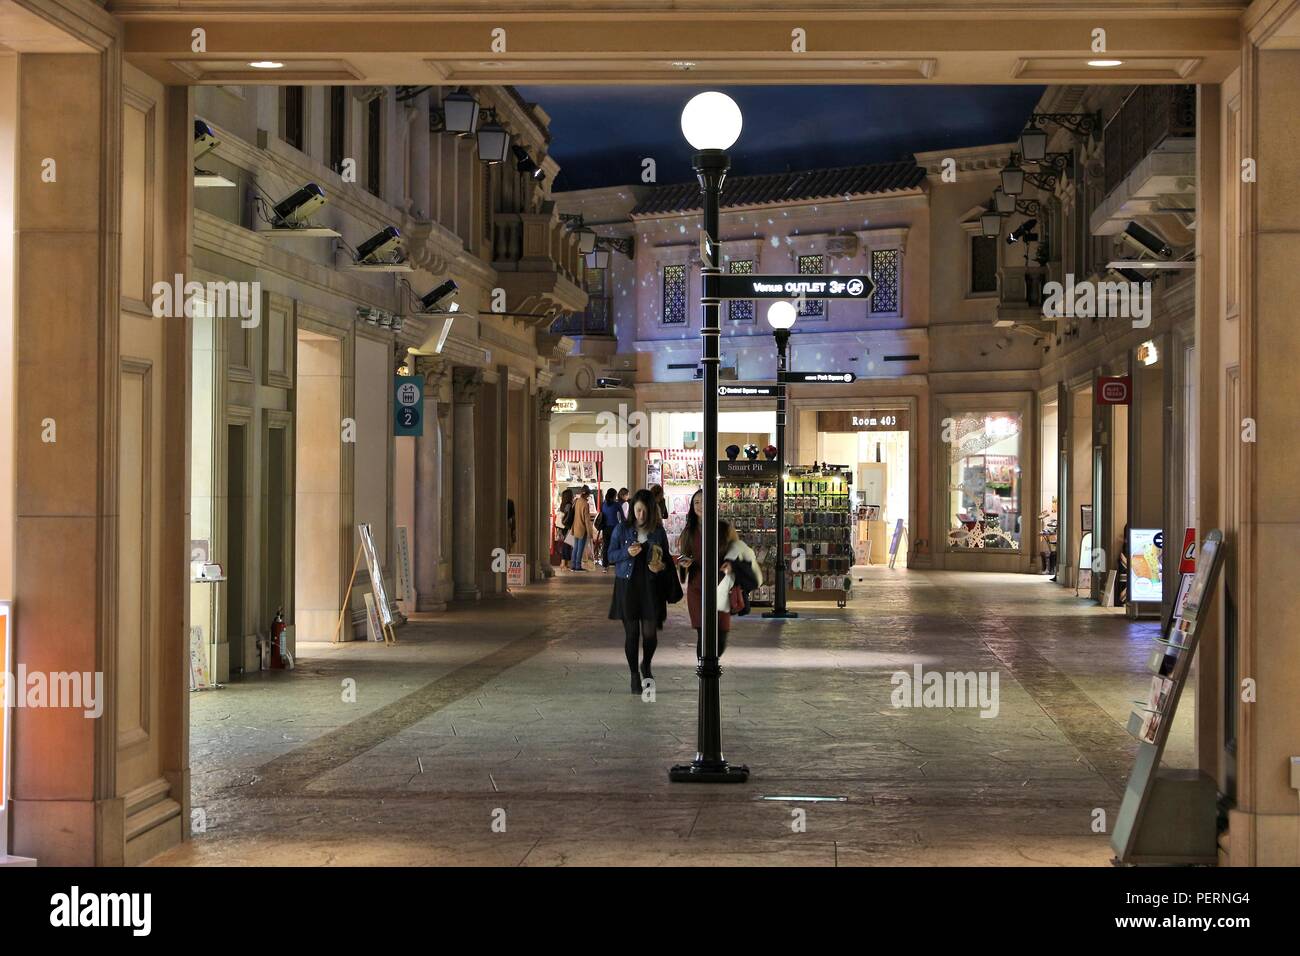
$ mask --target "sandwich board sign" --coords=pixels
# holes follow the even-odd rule
[[[526,554],[507,554],[507,588],[522,588],[527,587]]]
[[[894,568],[902,536],[905,532],[903,519],[898,517],[896,524],[888,550],[889,557],[888,568]]]

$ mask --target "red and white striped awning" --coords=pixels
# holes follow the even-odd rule
[[[552,449],[552,463],[563,461],[568,462],[590,462],[603,463],[603,450]]]

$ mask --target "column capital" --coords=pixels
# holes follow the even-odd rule
[[[453,390],[453,401],[457,404],[470,404],[476,401],[484,380],[482,369],[463,366],[454,366],[452,384]]]
[[[537,404],[536,409],[537,419],[542,422],[550,422],[553,413],[552,410],[556,397],[556,391],[544,388],[539,388],[536,393],[536,400]]]
[[[452,365],[449,359],[439,355],[416,355],[415,360],[415,373],[425,377],[425,397],[436,399],[442,387],[450,377],[452,370]]]

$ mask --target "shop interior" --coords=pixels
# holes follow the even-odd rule
[[[593,411],[561,412],[557,410],[552,416],[550,427],[551,440],[550,447],[559,450],[586,451],[603,451],[603,485],[607,487],[637,489],[633,484],[635,477],[629,473],[626,436],[626,431],[620,427],[615,434],[610,434],[608,413]]]
[[[1093,384],[1089,383],[1071,392],[1071,420],[1069,432],[1075,466],[1071,471],[1068,492],[1068,508],[1061,511],[1069,530],[1064,538],[1069,552],[1063,552],[1062,559],[1068,570],[1064,578],[1057,577],[1065,585],[1079,589],[1089,589],[1091,584],[1093,511]]]
[[[1059,401],[1054,398],[1039,405],[1040,439],[1039,443],[1041,478],[1039,485],[1039,516],[1040,538],[1038,553],[1042,573],[1056,576],[1059,553],[1059,461],[1060,457],[1059,438]]]
[[[1005,409],[986,412],[967,412],[956,418],[953,425],[955,431],[950,453],[949,494],[949,546],[953,548],[1015,550],[1020,548],[1022,531],[1021,509],[1023,480],[1020,462],[1022,421],[1019,415]]]
[[[854,567],[888,564],[892,538],[900,520],[908,533],[910,502],[910,436],[905,423],[905,410],[857,412],[801,411],[800,434],[815,433],[815,461],[848,466],[852,473],[853,545]],[[905,567],[908,549],[905,541],[900,540],[894,567]]]

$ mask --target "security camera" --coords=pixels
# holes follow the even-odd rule
[[[1172,248],[1158,235],[1134,222],[1129,222],[1119,237],[1125,244],[1139,253],[1146,253],[1161,259],[1169,259],[1172,255]]]
[[[399,261],[401,245],[401,236],[399,230],[392,226],[387,226],[359,246],[357,250],[357,262],[363,264],[374,264],[387,263]]]
[[[308,183],[275,206],[273,210],[274,216],[272,226],[277,227],[296,227],[307,221],[311,214],[325,204],[326,198],[324,191],[316,183]]]
[[[615,389],[623,387],[621,378],[613,377],[598,377],[596,381],[596,388],[609,389]]]
[[[541,180],[546,173],[532,158],[522,146],[514,145],[512,149],[516,159],[516,171],[527,174],[534,180]]]
[[[1040,236],[1033,230],[1037,225],[1037,218],[1030,218],[1021,223],[1017,228],[1006,237],[1006,244],[1011,245],[1022,241],[1027,242],[1037,242]]]
[[[193,160],[196,161],[219,145],[219,141],[216,137],[212,129],[206,122],[196,118],[194,121]]]
[[[434,312],[442,310],[458,291],[458,287],[454,280],[448,279],[431,291],[420,298],[421,305],[424,312]],[[447,309],[447,311],[457,311],[454,309]]]

